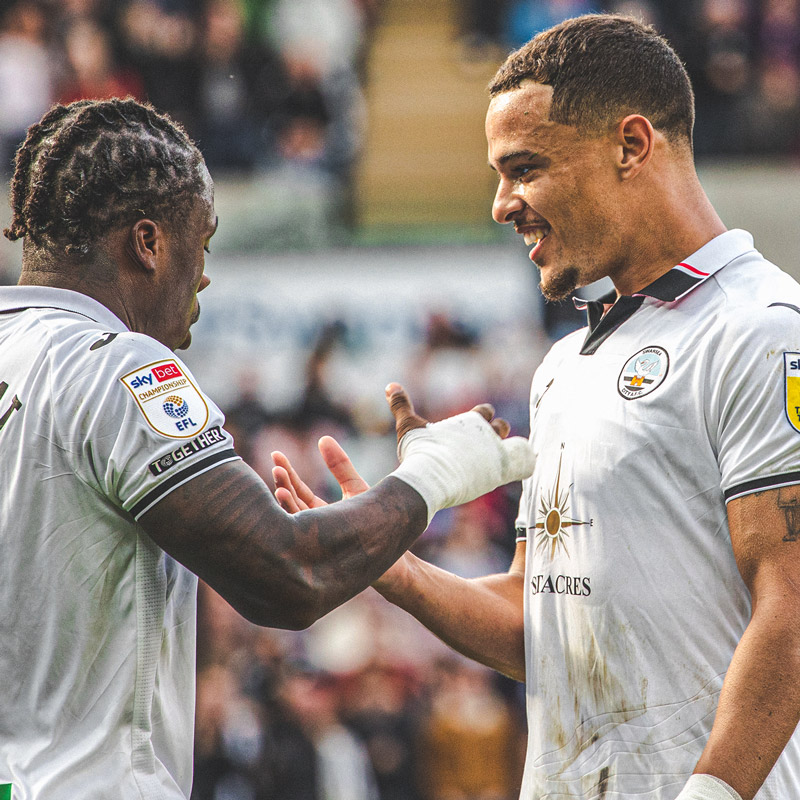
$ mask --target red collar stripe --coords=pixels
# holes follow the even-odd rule
[[[711,273],[704,272],[684,262],[681,262],[676,266],[684,268],[699,276],[703,277],[707,277]]]

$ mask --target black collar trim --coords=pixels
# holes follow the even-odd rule
[[[616,294],[612,293],[596,301],[592,301],[586,304],[587,315],[589,320],[589,330],[580,352],[583,355],[593,355],[601,344],[621,325],[636,312],[645,300],[643,293],[632,296],[621,296],[616,298]],[[604,315],[604,302],[610,299],[614,303]]]
[[[645,288],[631,296],[617,296],[613,290],[593,302],[574,298],[576,309],[586,310],[589,330],[580,352],[584,355],[592,355],[608,337],[640,308],[646,296],[664,302],[674,302],[688,293],[712,274],[700,270],[683,262],[658,278]],[[605,309],[607,305],[612,305],[606,313]]]
[[[657,279],[636,295],[648,296],[663,302],[673,302],[689,292],[696,286],[709,277],[709,273],[703,272],[685,263],[681,263]]]

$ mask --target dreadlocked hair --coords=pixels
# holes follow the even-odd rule
[[[149,105],[130,99],[81,100],[68,105],[55,105],[38,123],[31,126],[15,157],[15,169],[10,188],[12,222],[3,234],[11,241],[26,237],[37,246],[61,250],[69,255],[86,255],[96,240],[116,225],[144,217],[172,222],[189,212],[191,198],[202,192],[205,186],[202,155],[181,126]]]

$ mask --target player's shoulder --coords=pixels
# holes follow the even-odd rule
[[[569,333],[552,343],[541,363],[545,370],[556,367],[564,359],[574,354],[579,351],[586,337],[587,331],[586,325]]]
[[[180,365],[180,360],[167,347],[147,335],[130,331],[105,331],[98,327],[88,327],[74,333],[69,339],[63,339],[55,349],[54,368],[63,374],[63,378],[84,376],[91,377],[120,378],[129,372],[163,362],[174,362]]]
[[[716,340],[723,348],[740,346],[749,349],[761,343],[765,346],[783,349],[800,349],[800,284],[790,275],[756,253],[740,263],[730,265],[714,276],[721,295],[715,316]]]

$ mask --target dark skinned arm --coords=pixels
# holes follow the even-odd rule
[[[348,501],[294,515],[286,514],[277,504],[265,483],[244,461],[226,463],[191,480],[168,495],[141,518],[141,524],[157,544],[214,588],[240,613],[255,624],[294,629],[304,628],[365,588],[380,575],[415,541],[428,524],[426,504],[417,492],[401,480],[389,476],[365,494]]]
[[[204,580],[245,617],[260,625],[298,629],[306,627],[371,584],[412,544],[428,524],[428,508],[421,495],[406,482],[390,475],[369,491],[340,503],[291,515],[281,509],[260,477],[243,462],[233,461],[219,466],[175,489],[140,518],[141,523],[154,542]],[[387,399],[394,416],[399,440],[412,429],[424,427],[427,421],[417,415],[403,388],[391,383],[387,390]],[[474,407],[502,439],[509,427],[504,420],[493,420],[492,406],[484,405]],[[439,449],[439,456],[457,460],[460,450]],[[425,434],[443,441],[441,431],[432,434],[436,424]]]

